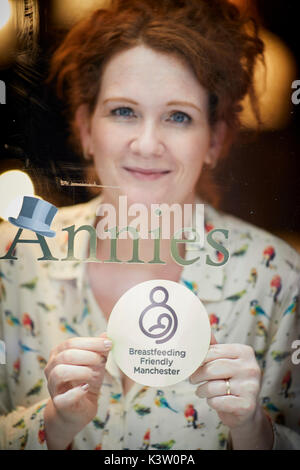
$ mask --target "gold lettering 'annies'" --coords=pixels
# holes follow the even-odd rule
[[[17,260],[18,258],[14,254],[17,244],[39,244],[44,257],[38,258],[37,261],[61,261],[66,262],[70,261],[108,263],[145,264],[145,262],[149,264],[166,264],[160,257],[160,230],[158,238],[153,240],[153,259],[149,261],[144,261],[139,259],[139,233],[132,227],[126,227],[119,231],[117,226],[109,230],[113,237],[110,241],[110,259],[101,261],[96,257],[97,251],[97,235],[94,227],[87,225],[81,226],[75,230],[75,225],[61,229],[68,233],[68,237],[67,256],[60,260],[53,256],[44,237],[36,233],[36,239],[25,239],[21,238],[22,228],[19,229],[6,254],[0,258],[6,260]],[[200,238],[198,232],[193,228],[186,227],[179,230],[171,239],[171,245],[170,250],[173,260],[180,265],[190,265],[200,260],[200,255],[190,260],[181,258],[178,252],[178,244],[189,244],[198,243]],[[224,246],[213,238],[213,234],[217,232],[221,232],[227,240],[228,238],[228,230],[215,229],[207,234],[207,243],[216,250],[222,253],[224,259],[221,263],[212,261],[207,254],[205,263],[209,265],[218,267],[223,265],[229,260],[229,253]],[[117,258],[117,249],[119,234],[125,230],[129,232],[133,235],[132,246],[132,259],[124,261]],[[75,236],[82,231],[88,232],[89,236],[89,258],[78,259],[75,255]],[[182,239],[181,234],[185,232],[194,234],[194,239]]]
[[[153,368],[143,368],[139,366],[134,366],[134,374],[147,374],[170,375],[177,375],[180,373],[180,369],[170,369],[172,368],[164,369],[159,369],[155,367]]]

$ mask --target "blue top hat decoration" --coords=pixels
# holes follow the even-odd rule
[[[31,230],[43,236],[53,237],[57,234],[52,230],[50,230],[50,226],[54,217],[58,210],[55,206],[48,202],[38,198],[29,196],[24,196],[21,210],[17,219],[13,217],[8,218],[9,222],[18,227]]]

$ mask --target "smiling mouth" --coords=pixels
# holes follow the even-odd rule
[[[123,167],[127,172],[131,174],[135,177],[139,179],[148,179],[152,180],[157,179],[165,175],[170,173],[170,170],[150,169],[144,169],[136,167]]]

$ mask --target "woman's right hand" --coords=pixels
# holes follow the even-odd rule
[[[97,412],[99,391],[104,377],[106,360],[112,345],[104,332],[98,337],[73,337],[60,344],[51,351],[49,360],[44,370],[48,383],[48,388],[51,398],[48,402],[45,411],[45,430],[48,449],[65,449],[72,441],[75,435],[83,429],[95,416]]]

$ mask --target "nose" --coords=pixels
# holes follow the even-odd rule
[[[165,148],[164,144],[162,141],[160,133],[157,125],[152,121],[145,121],[142,125],[137,128],[137,133],[134,137],[131,142],[131,150],[136,154],[144,158],[149,158],[158,157],[162,156]]]

